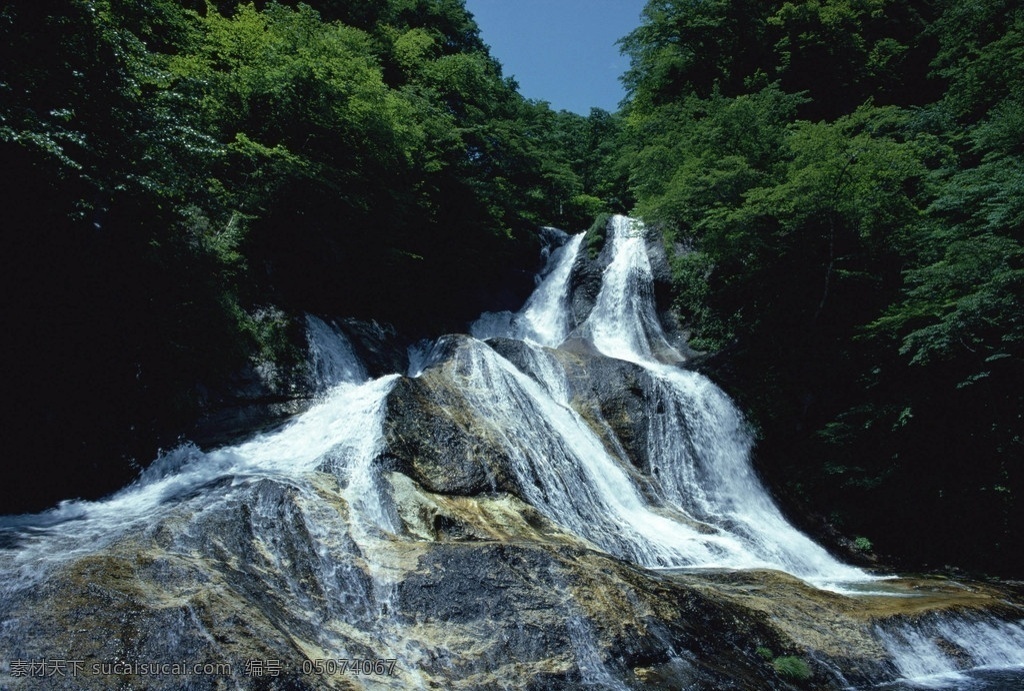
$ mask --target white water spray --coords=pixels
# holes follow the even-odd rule
[[[667,343],[655,309],[652,270],[646,247],[646,230],[638,220],[616,215],[611,222],[611,262],[604,272],[601,288],[594,308],[580,330],[598,350],[609,357],[647,364],[654,360],[654,352],[672,352],[681,360],[681,356]]]
[[[891,657],[896,668],[903,679],[918,687],[950,689],[971,688],[970,678],[964,672],[980,669],[1002,669],[1024,667],[1024,620],[1014,623],[968,615],[940,612],[928,616],[917,622],[875,626],[875,632]]]
[[[203,452],[190,443],[161,455],[130,486],[98,502],[77,500],[62,502],[57,508],[34,515],[0,517],[0,530],[10,535],[18,549],[0,551],[0,572],[6,575],[5,588],[30,587],[53,566],[99,550],[121,536],[152,523],[184,502],[211,503],[233,489],[264,479],[287,484],[301,483],[303,476],[331,460],[335,468],[352,469],[379,445],[384,402],[396,375],[358,384],[353,382],[365,380],[365,371],[344,339],[319,320],[310,317],[312,350],[323,366],[319,370],[337,382],[316,404],[277,431],[261,434],[244,443]]]
[[[751,442],[739,412],[724,393],[703,375],[661,362],[684,360],[667,342],[655,309],[652,271],[643,224],[619,215],[611,220],[610,257],[594,307],[577,333],[603,355],[638,365],[649,380],[651,400],[646,405],[651,481],[661,500],[656,506],[645,499],[627,469],[629,461],[611,456],[594,433],[569,405],[568,384],[559,362],[534,344],[558,347],[568,333],[569,278],[583,235],[571,239],[568,252],[552,255],[553,266],[524,308],[509,320],[507,329],[491,318],[476,323],[474,333],[516,338],[531,344],[526,356],[533,381],[491,350],[474,347],[462,372],[468,373],[467,397],[482,419],[499,420],[528,500],[557,522],[612,552],[648,566],[719,568],[777,568],[826,588],[842,590],[841,582],[871,580],[863,571],[840,563],[786,521],[757,478],[749,459]],[[544,429],[534,429],[536,419],[544,421]],[[560,325],[548,330],[535,325]]]
[[[312,315],[306,315],[308,342],[309,362],[318,390],[324,390],[342,383],[363,383],[369,378],[365,369],[354,352],[350,342],[335,325],[331,325]]]
[[[580,233],[570,238],[561,246],[551,251],[548,261],[541,275],[542,279],[519,313],[508,312],[486,313],[470,326],[470,334],[480,339],[499,337],[516,339],[553,347],[559,345],[566,337],[572,328],[568,308],[568,301],[570,297],[569,280],[571,270],[578,256],[584,235]]]

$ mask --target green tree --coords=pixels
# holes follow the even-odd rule
[[[1019,570],[1021,506],[1021,304],[1021,111],[1022,12],[1014,3],[909,3],[896,0],[822,0],[767,3],[740,22],[729,19],[739,3],[650,2],[642,26],[623,41],[632,61],[622,156],[638,213],[662,228],[672,249],[677,303],[693,330],[693,345],[722,353],[704,359],[750,410],[761,432],[759,463],[787,499],[842,522],[844,529],[877,537],[875,547],[933,563],[954,553],[963,563],[1004,571]],[[755,40],[763,52],[731,47]]]
[[[17,331],[12,340],[14,371],[4,373],[20,409],[12,413],[13,448],[28,449],[57,478],[34,500],[33,467],[15,468],[7,482],[10,510],[37,508],[74,493],[94,496],[126,482],[134,459],[144,462],[188,428],[205,403],[235,395],[235,382],[253,380],[256,365],[285,396],[302,348],[299,316],[305,311],[388,319],[415,335],[460,328],[464,320],[530,289],[528,267],[536,256],[535,224],[559,222],[562,207],[586,196],[569,153],[566,118],[523,100],[481,41],[475,24],[460,0],[375,0],[366,3],[71,0],[60,8],[13,0],[0,8],[0,143],[9,182],[1,191],[12,229],[0,246],[11,267],[3,276]]]

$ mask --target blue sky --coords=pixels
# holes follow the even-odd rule
[[[482,39],[491,47],[491,53],[503,66],[503,75],[515,77],[523,97],[549,102],[554,109],[563,109],[587,115],[592,106],[614,111],[625,95],[618,77],[628,68],[628,59],[620,55],[616,41],[639,25],[640,13],[647,0],[466,0],[466,5],[480,27]]]

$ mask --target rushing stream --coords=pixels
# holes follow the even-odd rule
[[[312,316],[307,319],[311,366],[322,386],[318,401],[288,424],[242,443],[205,452],[188,445],[163,455],[130,486],[102,501],[69,501],[38,515],[0,517],[0,641],[11,658],[22,648],[18,630],[31,628],[22,604],[65,566],[125,543],[158,544],[166,553],[217,565],[238,591],[250,593],[280,630],[289,630],[304,653],[333,659],[367,657],[366,649],[403,669],[402,679],[363,678],[368,687],[429,688],[437,685],[417,670],[450,666],[421,640],[436,635],[428,618],[402,616],[407,578],[425,547],[409,525],[406,485],[381,465],[389,400],[399,382],[429,378],[461,401],[453,418],[499,450],[506,477],[488,477],[492,499],[510,488],[545,519],[592,548],[646,568],[671,571],[774,569],[836,593],[870,592],[880,577],[841,563],[786,521],[750,465],[751,437],[730,399],[704,376],[679,366],[685,359],[670,343],[657,316],[644,226],[631,218],[615,217],[609,230],[608,262],[593,307],[583,321],[573,317],[571,281],[584,236],[560,237],[533,295],[518,313],[485,314],[471,326],[471,335],[410,348],[408,372],[372,379],[339,328]],[[939,613],[920,620],[875,625],[872,635],[889,656],[891,675],[878,683],[981,688],[1019,688],[1024,657],[1024,627],[1009,620]],[[610,425],[580,412],[578,382],[567,370],[581,353],[613,364],[643,385],[647,409],[639,422],[643,447],[637,452],[604,431]],[[582,686],[627,689],[606,667],[592,626],[570,602],[563,617]],[[224,641],[191,644],[187,622],[172,636],[181,649],[228,646]]]
[[[667,343],[655,311],[652,274],[642,225],[621,215],[613,220],[610,239],[612,260],[606,270],[593,310],[577,332],[603,355],[637,364],[653,381],[656,413],[649,415],[649,453],[653,473],[660,481],[661,507],[646,502],[623,470],[625,460],[611,457],[589,427],[569,405],[562,373],[543,350],[560,346],[569,334],[569,273],[579,253],[581,235],[569,240],[562,253],[552,255],[554,266],[520,313],[509,318],[486,315],[470,329],[473,336],[520,338],[535,346],[531,372],[538,383],[533,382],[482,343],[475,351],[469,374],[482,398],[474,405],[501,419],[512,430],[508,446],[535,455],[516,464],[521,472],[542,475],[530,502],[555,520],[617,555],[651,567],[777,568],[822,586],[837,587],[843,582],[869,580],[868,574],[834,560],[825,551],[787,523],[757,479],[749,463],[750,440],[737,409],[705,376],[664,363],[654,356],[683,358]],[[534,429],[541,420],[546,429]]]

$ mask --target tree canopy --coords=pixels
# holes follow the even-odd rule
[[[235,386],[240,371],[258,369],[284,397],[302,363],[301,314],[307,311],[388,320],[411,335],[439,333],[530,289],[541,224],[584,228],[602,205],[594,143],[617,128],[615,115],[577,116],[522,98],[483,44],[473,19],[460,0],[375,0],[371,2],[205,2],[198,0],[70,0],[60,6],[13,0],[0,9],[0,140],[7,178],[2,190],[8,228],[2,239],[5,296],[12,320],[7,376],[13,445],[58,470],[46,488],[33,486],[33,466],[17,464],[5,485],[8,510],[38,509],[59,498],[113,490],[185,428],[209,398]]]
[[[695,345],[720,354],[707,362],[752,411],[761,439],[758,450],[762,467],[801,512],[816,511],[848,535],[867,535],[877,548],[937,565],[958,562],[996,571],[1020,571],[1024,498],[1022,299],[1022,72],[1022,11],[1016,3],[907,2],[899,0],[818,0],[774,2],[656,0],[648,3],[642,25],[622,41],[631,59],[624,152],[637,213],[661,226],[675,249],[676,303],[689,320]]]

